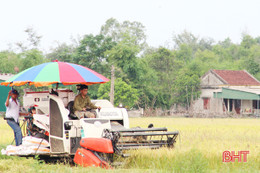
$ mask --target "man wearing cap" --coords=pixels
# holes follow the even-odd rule
[[[18,98],[19,94],[17,90],[13,89],[9,91],[8,96],[5,103],[6,109],[6,114],[5,119],[6,119],[9,126],[13,129],[15,138],[16,146],[18,146],[22,144],[22,134],[21,129],[19,125],[19,112],[20,104],[17,98]]]
[[[87,110],[94,109],[101,109],[101,107],[98,107],[91,103],[89,96],[87,95],[88,91],[88,86],[84,85],[79,85],[79,88],[78,88],[80,92],[75,98],[74,102],[74,106],[73,107],[74,113],[79,119],[84,118],[95,118],[95,114]]]

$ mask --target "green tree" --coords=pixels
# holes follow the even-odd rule
[[[119,23],[116,19],[112,18],[111,18],[106,21],[105,25],[102,26],[101,29],[100,33],[105,36],[110,37],[117,43],[122,41],[125,39],[125,35],[126,33],[135,40],[134,44],[140,46],[142,49],[146,47],[147,43],[146,44],[146,39],[145,28],[143,24],[139,22],[135,21],[132,22],[128,21],[124,21],[121,23]]]
[[[43,63],[47,61],[47,60],[44,56],[42,52],[37,49],[30,49],[32,50],[28,50],[19,54],[20,58],[21,56],[22,62],[22,66],[21,70],[24,70],[33,66],[35,66]]]
[[[246,34],[242,34],[243,39],[242,37],[241,47],[242,46],[244,48],[248,49],[257,43],[256,39],[252,38],[250,35]]]
[[[14,68],[17,67],[20,69],[21,69],[21,60],[18,55],[13,52],[6,51],[2,51],[1,53],[0,51],[0,72],[3,73],[13,73],[14,75],[15,71]]]
[[[144,93],[147,93],[151,101],[149,105],[149,107],[153,107],[154,106],[159,107],[168,108],[172,107],[174,94],[173,87],[175,80],[176,79],[178,70],[182,68],[183,64],[183,62],[176,59],[174,53],[166,48],[160,47],[160,48],[149,54],[145,55],[145,59],[149,65],[150,70],[153,77],[153,83],[151,83],[153,91],[151,91],[151,86],[149,86],[149,95],[147,91],[144,91]],[[146,90],[146,88],[143,89]]]
[[[135,84],[138,91],[139,98],[138,102],[138,106],[144,108],[154,108],[156,105],[157,101],[158,89],[157,91],[158,83],[155,82],[158,81],[158,77],[155,70],[151,68],[149,62],[144,58],[140,58],[142,59],[138,59],[137,62],[138,63],[137,67],[139,67],[138,82],[137,80]]]
[[[136,103],[137,105],[138,99],[139,99],[137,90],[130,85],[125,82],[120,78],[117,78],[115,81],[115,99],[114,103],[116,107],[117,106],[121,103],[127,108],[132,108]],[[101,99],[107,99],[109,100],[110,82],[108,82],[108,83],[100,85],[98,91],[98,98]]]
[[[174,35],[173,39],[175,47],[178,50],[188,50],[190,53],[189,57],[184,58],[187,59],[193,59],[196,52],[196,51],[201,50],[210,50],[212,49],[212,45],[214,42],[215,41],[211,38],[200,38],[189,32],[185,30],[180,34],[176,35]]]
[[[193,56],[193,51],[191,47],[185,44],[180,45],[180,47],[176,52],[175,50],[175,55],[177,59],[186,63],[187,64],[192,60],[194,55]]]
[[[123,80],[129,82],[127,83],[131,82],[135,83],[138,79],[139,75],[138,74],[138,69],[139,69],[137,61],[137,55],[140,51],[140,47],[139,46],[135,44],[135,38],[130,36],[129,34],[125,33],[123,40],[119,42],[110,50],[106,51],[106,54],[110,63],[111,64],[115,65],[121,72],[118,77],[123,77]]]
[[[63,44],[60,44],[56,47],[51,50],[51,52],[46,55],[47,58],[52,61],[52,60],[56,60],[56,59],[60,61],[74,63],[75,49],[76,49],[74,45],[68,45],[65,43],[61,43]]]
[[[229,37],[227,38],[223,41],[221,41],[217,44],[220,46],[226,49],[227,48],[229,48],[232,44],[233,46],[233,44],[230,38]]]
[[[259,63],[256,62],[253,57],[248,57],[241,59],[240,64],[240,69],[246,69],[250,74],[255,75],[260,72],[260,67]]]
[[[177,76],[177,77],[174,84],[174,94],[175,92],[174,102],[179,104],[186,105],[187,109],[190,106],[192,98],[193,100],[199,97],[200,93],[200,78],[198,74],[199,73],[199,69],[198,71],[194,70],[198,67],[193,65],[188,68],[185,68],[181,70]]]
[[[109,68],[107,65],[107,57],[105,53],[107,51],[111,49],[115,46],[116,43],[112,41],[111,37],[106,37],[102,34],[94,36],[95,35],[89,34],[91,35],[85,35],[81,41],[80,39],[80,43],[78,47],[76,48],[73,60],[73,62],[87,67],[98,72],[102,74],[108,74],[109,72]]]
[[[173,36],[173,40],[175,45],[175,48],[179,49],[181,46],[181,45],[185,44],[192,48],[194,52],[195,51],[196,51],[198,47],[198,44],[199,38],[193,34],[185,30],[180,34],[176,35]]]

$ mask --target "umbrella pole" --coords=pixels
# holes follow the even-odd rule
[[[59,83],[56,83],[56,91],[58,89]]]

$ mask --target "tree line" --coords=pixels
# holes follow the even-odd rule
[[[152,47],[148,45],[146,41],[145,26],[139,22],[124,21],[120,22],[113,18],[110,18],[101,26],[99,34],[95,35],[91,34],[86,34],[71,44],[65,43],[60,44],[47,53],[40,50],[39,45],[41,38],[31,27],[25,30],[28,35],[27,42],[16,43],[16,47],[20,52],[15,51],[11,48],[0,52],[0,71],[3,73],[16,73],[17,67],[20,71],[39,64],[57,59],[63,61],[82,65],[94,70],[109,78],[111,75],[111,67],[115,66],[115,106],[122,104],[128,108],[141,107],[147,109],[161,108],[165,109],[169,109],[175,104],[179,104],[188,107],[191,101],[199,97],[200,93],[200,77],[210,69],[242,70],[246,70],[258,79],[260,79],[260,70],[259,66],[260,58],[260,37],[253,37],[245,33],[241,34],[241,43],[234,43],[228,38],[222,41],[216,42],[210,38],[202,38],[184,30],[181,34],[174,35],[172,39],[173,47],[171,48],[161,46],[159,47]],[[91,98],[96,99],[109,99],[110,87],[110,81],[109,83],[91,86],[89,92]]]

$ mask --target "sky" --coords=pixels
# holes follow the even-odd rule
[[[0,0],[0,51],[10,48],[14,43],[26,41],[27,36],[24,30],[31,26],[38,34],[42,36],[40,47],[42,50],[48,52],[51,47],[56,47],[60,43],[71,43],[71,38],[77,38],[86,34],[98,34],[102,25],[105,24],[106,20],[112,17],[116,19],[120,22],[127,20],[140,22],[146,27],[147,43],[151,46],[155,47],[164,46],[171,46],[174,34],[179,34],[186,30],[202,38],[210,37],[216,41],[222,41],[228,37],[235,43],[241,42],[241,33],[247,33],[254,37],[260,36],[260,24],[259,20],[260,14],[260,0]]]

